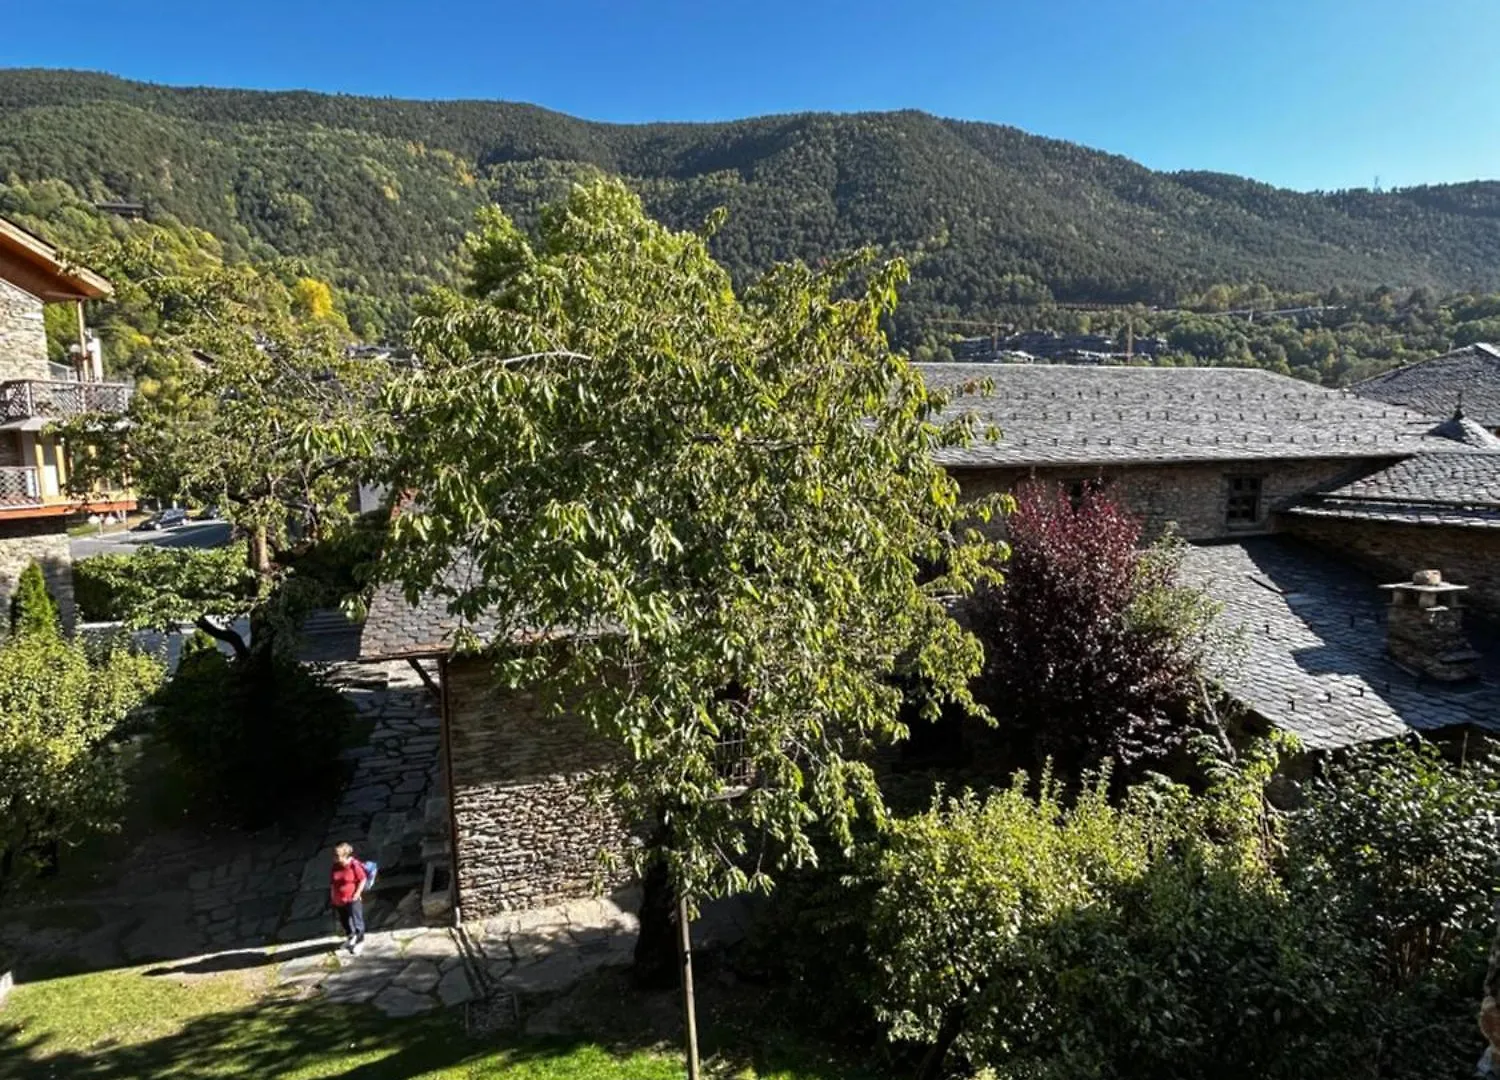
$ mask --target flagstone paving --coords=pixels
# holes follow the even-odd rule
[[[331,815],[302,827],[249,834],[232,830],[169,831],[154,835],[133,851],[118,880],[69,902],[89,918],[74,925],[56,918],[58,908],[9,908],[0,922],[0,946],[26,962],[65,958],[97,968],[166,960],[158,973],[219,971],[271,965],[279,986],[339,1002],[368,1003],[394,1017],[482,999],[491,1005],[555,995],[600,969],[630,964],[638,931],[635,890],[487,919],[458,928],[425,924],[421,910],[422,844],[431,823],[428,802],[441,800],[437,702],[406,664],[331,668],[330,675],[372,730],[364,744],[344,751],[351,777]],[[341,950],[327,896],[332,847],[345,840],[382,867],[366,909],[369,934],[360,957]],[[737,907],[707,909],[693,932],[698,946],[731,940],[741,932]]]
[[[328,1001],[370,1004],[395,1017],[500,994],[527,996],[559,992],[602,968],[629,965],[638,933],[633,889],[611,897],[585,900],[502,916],[460,928],[404,928],[368,934],[362,955],[354,956],[344,950],[300,956],[277,967],[277,983],[304,993],[320,992]],[[330,950],[341,944],[337,939],[329,939]]]
[[[377,930],[419,926],[424,812],[428,799],[441,797],[438,756],[439,722],[435,699],[408,665],[363,666],[348,664],[329,667],[329,676],[372,729],[366,742],[343,752],[352,776],[332,813],[318,820],[251,833],[222,827],[162,829],[148,837],[119,864],[108,883],[60,901],[10,905],[0,915],[0,952],[8,951],[24,963],[63,960],[92,969],[166,960],[320,939],[335,930],[326,895],[332,846],[348,839],[364,858],[381,862],[380,878],[367,907],[368,923]]]

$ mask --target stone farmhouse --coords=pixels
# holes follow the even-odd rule
[[[1328,750],[1409,732],[1457,732],[1500,727],[1500,647],[1491,648],[1481,623],[1465,626],[1459,597],[1471,592],[1481,613],[1500,615],[1494,540],[1500,536],[1500,443],[1475,423],[1253,370],[938,364],[920,366],[929,383],[960,389],[987,379],[991,394],[958,398],[948,407],[999,428],[999,435],[944,454],[942,461],[969,495],[1013,489],[1024,481],[1102,485],[1157,533],[1171,526],[1192,543],[1185,571],[1224,604],[1222,617],[1243,645],[1218,673],[1224,686],[1254,717],[1296,733],[1310,750]],[[446,791],[444,835],[431,854],[454,886],[451,901],[464,920],[587,893],[595,882],[596,852],[623,842],[623,826],[588,798],[588,782],[609,759],[581,722],[545,720],[528,695],[495,688],[486,659],[452,654],[458,622],[440,596],[409,605],[397,588],[374,596],[361,641],[362,659],[437,664]]]
[[[84,302],[109,296],[110,283],[88,269],[67,264],[51,246],[10,221],[0,218],[0,605],[7,602],[21,571],[33,560],[41,563],[66,624],[73,620],[73,589],[67,525],[84,514],[125,512],[135,508],[134,495],[122,484],[81,497],[68,493],[68,449],[47,430],[52,421],[90,411],[120,411],[126,406],[132,389],[126,384],[105,381],[97,343],[85,329]],[[72,350],[72,366],[49,363],[43,311],[47,304],[66,304],[75,307],[78,339]]]
[[[1364,380],[1350,388],[1355,394],[1369,399],[1407,407],[1438,416],[1445,416],[1460,411],[1493,433],[1500,434],[1500,348],[1487,343],[1475,343],[1436,357],[1402,366]]]

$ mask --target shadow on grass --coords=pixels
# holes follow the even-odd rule
[[[104,1043],[82,1048],[59,1045],[65,1034],[40,1031],[0,1020],[0,1076],[22,1080],[69,1078],[120,1080],[162,1077],[191,1080],[225,1077],[321,1077],[345,1080],[397,1080],[453,1068],[466,1080],[502,1076],[519,1080],[602,1080],[623,1075],[648,1080],[680,1076],[681,1006],[677,992],[636,993],[624,973],[612,972],[588,981],[560,1000],[573,1023],[546,1037],[504,1033],[471,1037],[465,1030],[463,1010],[444,1010],[408,1019],[389,1019],[368,1006],[330,1004],[318,999],[270,998],[244,1007],[194,1017],[177,1030],[132,1044]],[[875,1080],[886,1073],[851,1060],[850,1048],[807,1039],[764,987],[709,985],[699,997],[704,1060],[712,1075],[773,1075],[801,1080]]]
[[[334,1005],[313,1001],[272,1001],[225,1013],[195,1017],[177,1031],[132,1045],[100,1046],[84,1050],[51,1048],[49,1035],[28,1036],[24,1029],[0,1023],[0,1075],[25,1080],[67,1077],[94,1080],[136,1080],[147,1077],[277,1077],[291,1074],[364,1080],[406,1078],[434,1070],[458,1066],[498,1053],[505,1065],[547,1057],[564,1057],[582,1044],[582,1039],[506,1044],[471,1038],[465,1034],[460,1012],[407,1020],[388,1020],[369,1007]]]

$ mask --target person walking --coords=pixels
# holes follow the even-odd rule
[[[363,898],[369,879],[365,866],[355,857],[352,845],[346,842],[336,845],[331,873],[330,899],[346,937],[345,946],[352,955],[359,955],[363,948],[365,933]]]

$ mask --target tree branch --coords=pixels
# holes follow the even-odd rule
[[[218,625],[209,620],[208,616],[200,615],[194,621],[195,627],[219,641],[229,643],[237,659],[244,660],[249,656],[249,647],[240,634],[231,627]]]

